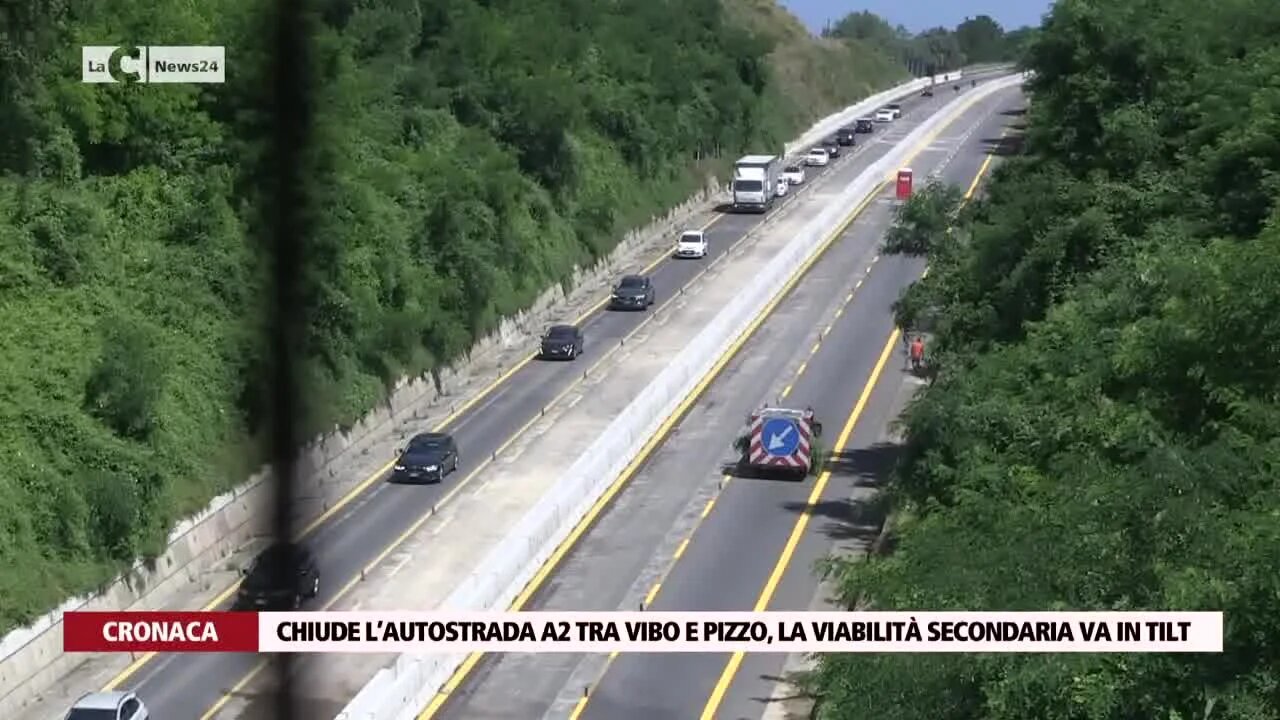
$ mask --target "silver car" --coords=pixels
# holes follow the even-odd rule
[[[149,720],[149,712],[140,699],[132,692],[114,691],[116,692],[97,692],[84,695],[74,704],[63,720]]]

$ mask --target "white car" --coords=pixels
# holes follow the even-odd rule
[[[875,113],[874,120],[881,123],[888,122],[892,122],[895,118],[895,114],[893,110],[888,108],[882,108]]]
[[[785,168],[781,176],[791,185],[801,185],[805,180],[805,172],[803,167],[799,165],[793,165]]]
[[[901,118],[902,114],[902,109],[900,104],[896,103],[892,103],[885,106],[884,109],[891,110],[894,114],[894,120]]]
[[[703,258],[707,255],[708,243],[704,232],[700,230],[688,230],[683,232],[677,242],[675,256],[679,258]]]
[[[64,720],[102,720],[107,717],[116,720],[148,720],[149,712],[140,699],[133,692],[114,691],[89,693],[79,698],[66,715]]]
[[[788,191],[790,183],[785,177],[780,177],[777,183],[777,187],[776,196],[785,196]]]
[[[809,151],[805,157],[805,164],[811,166],[826,166],[829,162],[830,156],[827,150],[823,148],[814,148]]]

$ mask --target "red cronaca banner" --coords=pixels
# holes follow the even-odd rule
[[[63,619],[63,652],[257,652],[259,635],[258,613],[254,612],[94,612],[66,612]]]

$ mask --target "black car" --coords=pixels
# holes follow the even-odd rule
[[[836,140],[838,145],[847,146],[852,146],[856,145],[856,128],[851,126],[841,128],[837,131]]]
[[[393,481],[408,482],[442,482],[445,475],[457,471],[459,459],[458,449],[454,438],[447,433],[421,433],[412,438],[397,460],[393,470]]]
[[[320,577],[318,568],[312,555],[306,548],[294,543],[277,542],[258,555],[246,570],[234,606],[239,609],[268,610],[298,610],[305,600],[313,598],[318,594]]]
[[[927,87],[923,90],[922,95],[924,97],[933,97],[934,95],[932,87]]]
[[[860,133],[873,133],[875,128],[874,123],[870,118],[862,118],[855,121],[855,132]]]
[[[540,356],[545,359],[564,359],[573,360],[583,352],[584,344],[584,338],[580,329],[573,325],[556,325],[549,328],[541,339]]]
[[[827,150],[829,157],[834,158],[839,157],[842,151],[838,138],[832,137],[825,141],[821,146],[823,149]]]
[[[625,275],[613,290],[610,300],[610,307],[616,309],[645,309],[653,305],[656,298],[656,293],[649,277],[641,275]]]

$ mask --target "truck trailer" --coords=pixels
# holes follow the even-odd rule
[[[735,165],[732,187],[732,206],[734,211],[751,211],[761,213],[767,212],[772,206],[776,198],[781,170],[781,157],[770,155],[752,155],[740,158]]]

